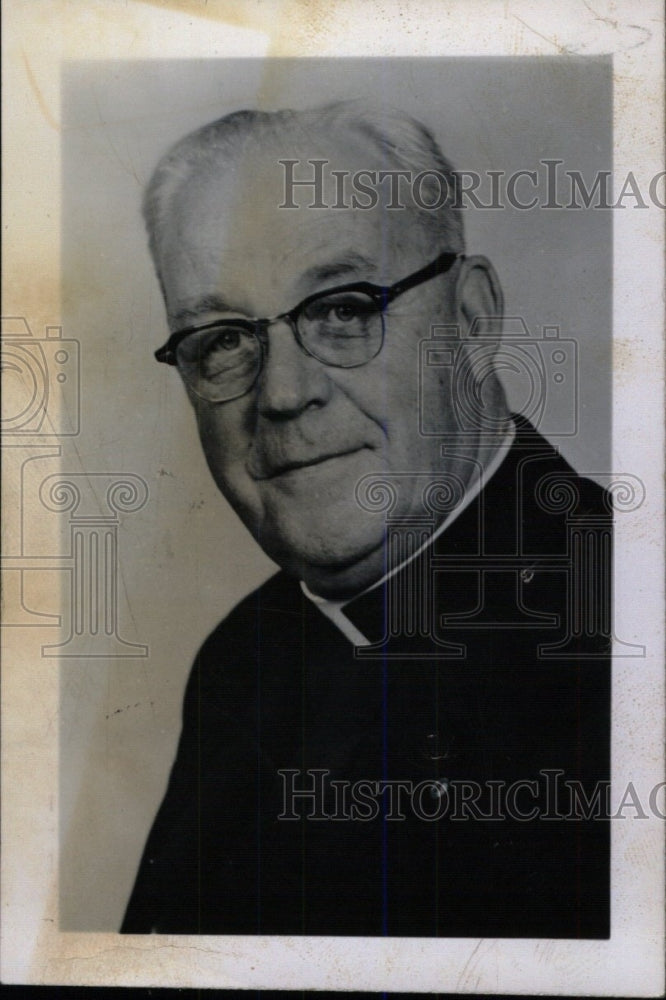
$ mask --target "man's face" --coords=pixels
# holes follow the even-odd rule
[[[356,484],[367,473],[433,472],[442,470],[441,439],[420,436],[418,407],[419,341],[428,337],[431,322],[455,322],[451,305],[455,271],[410,290],[389,306],[383,351],[365,366],[351,369],[328,367],[301,350],[288,323],[280,320],[269,328],[267,357],[255,386],[243,397],[224,403],[207,403],[191,394],[205,456],[217,485],[262,547],[274,559],[322,594],[343,595],[367,585],[384,571],[385,514],[364,511],[355,498]],[[279,209],[284,199],[282,157],[302,160],[296,175],[311,174],[308,158],[328,158],[332,170],[382,169],[378,154],[361,139],[345,135],[343,143],[320,138],[315,150],[293,143],[280,149],[265,145],[234,164],[221,162],[194,177],[177,199],[161,238],[160,258],[171,330],[231,316],[271,317],[291,309],[309,294],[359,280],[388,286],[426,265],[446,247],[437,245],[412,211],[310,209],[312,189],[295,189],[296,209]],[[421,512],[422,481],[401,479],[395,515]],[[453,433],[456,425],[448,400],[438,392],[424,403],[436,409],[436,425]],[[324,199],[334,204],[335,194],[330,189]]]

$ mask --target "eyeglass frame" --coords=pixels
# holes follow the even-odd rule
[[[346,292],[356,292],[367,295],[374,303],[382,317],[390,304],[399,296],[411,289],[439,275],[446,274],[458,260],[465,260],[465,254],[461,252],[444,251],[432,262],[390,286],[381,286],[366,281],[350,283],[330,288],[311,294],[290,310],[270,318],[224,317],[205,324],[191,326],[172,333],[165,344],[153,353],[157,362],[178,366],[176,351],[180,343],[188,336],[218,327],[232,326],[243,328],[256,337],[262,349],[262,358],[266,343],[266,334],[270,325],[282,320],[288,321],[298,345],[305,354],[314,358],[327,367],[354,368],[363,366],[378,356],[382,349],[385,336],[385,326],[382,320],[382,336],[376,353],[368,359],[353,365],[337,365],[319,358],[309,350],[302,341],[298,328],[298,319],[307,306],[320,299]],[[252,383],[240,396],[250,391],[263,367],[263,361]]]

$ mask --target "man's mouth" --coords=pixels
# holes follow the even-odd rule
[[[362,450],[364,446],[360,446],[313,456],[303,457],[296,459],[287,460],[274,464],[270,464],[258,473],[252,473],[252,477],[257,481],[265,481],[288,475],[303,469],[308,469],[355,454]]]

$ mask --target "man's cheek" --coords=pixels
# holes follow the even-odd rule
[[[198,410],[197,419],[200,438],[204,451],[210,462],[214,461],[216,466],[223,467],[227,462],[232,461],[235,453],[242,453],[243,436],[236,422],[229,419],[230,415],[223,411],[222,407],[229,404],[223,404],[215,407],[209,406]]]
[[[239,493],[244,467],[239,455],[235,456],[230,445],[234,437],[225,436],[222,430],[209,422],[199,420],[199,431],[203,452],[211,474],[216,484],[225,497],[233,503],[232,497]]]

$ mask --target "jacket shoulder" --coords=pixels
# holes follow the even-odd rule
[[[183,709],[184,720],[205,709],[218,710],[224,705],[228,706],[256,683],[256,674],[263,648],[274,647],[276,638],[285,632],[285,623],[300,618],[301,591],[298,582],[280,571],[238,602],[205,639],[195,657],[186,687]]]
[[[234,640],[239,640],[250,631],[273,623],[275,619],[283,620],[284,616],[299,616],[302,593],[298,582],[283,571],[279,571],[254,590],[239,601],[218,624],[204,641],[198,653],[198,657],[204,656],[224,643]]]
[[[583,517],[593,516],[608,519],[612,516],[612,497],[606,489],[583,473],[578,473],[561,454],[559,450],[534,429],[524,418],[514,416],[517,432],[514,454],[517,474],[516,478],[523,496],[529,496],[544,514]]]

